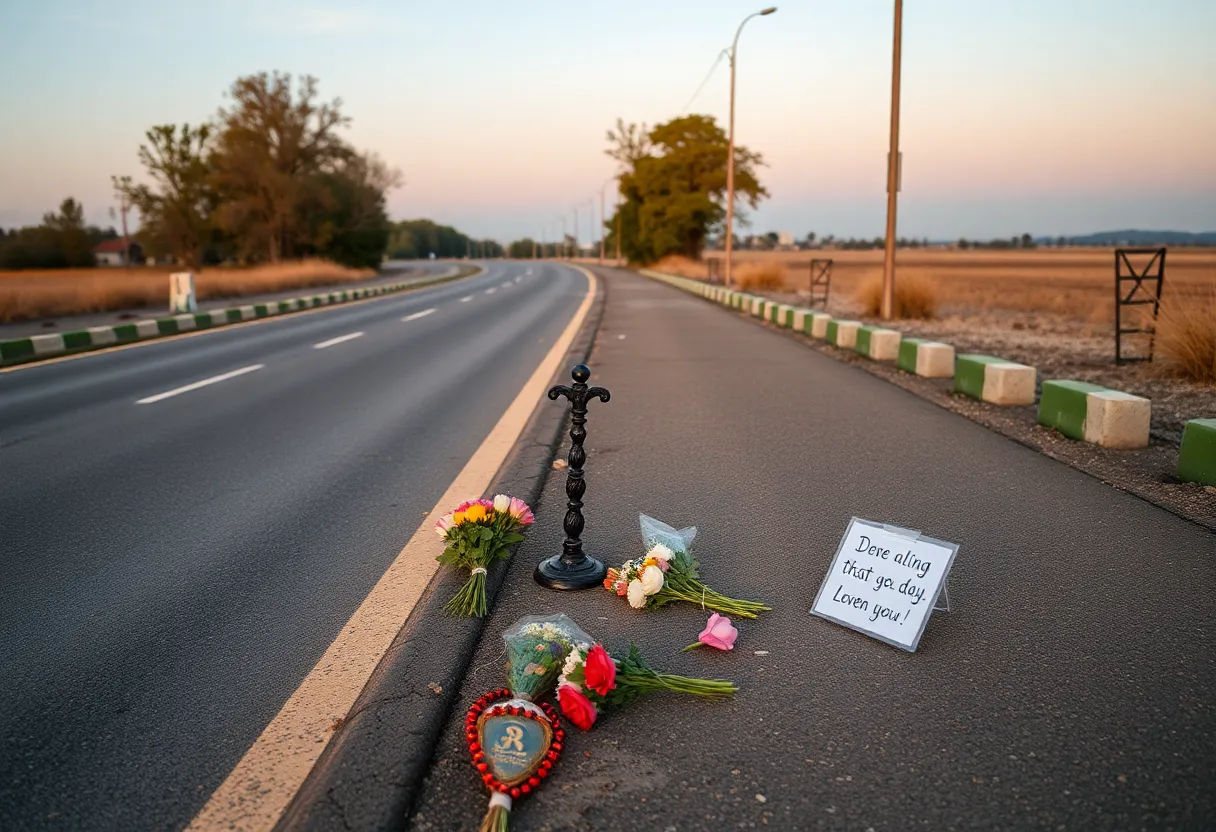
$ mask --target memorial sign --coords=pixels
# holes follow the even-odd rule
[[[919,532],[855,518],[851,520],[813,605],[812,613],[911,652],[915,651],[923,631],[940,595],[944,596],[949,611],[946,580],[959,545],[926,537]]]

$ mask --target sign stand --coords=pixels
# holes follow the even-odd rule
[[[927,537],[918,531],[852,517],[812,606],[811,613],[913,653],[933,611],[952,612],[947,579],[959,547],[955,544]],[[932,598],[931,605],[922,605],[923,600]]]

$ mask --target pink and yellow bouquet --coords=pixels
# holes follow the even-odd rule
[[[595,724],[601,709],[627,704],[644,694],[657,691],[666,691],[708,698],[731,697],[738,689],[729,681],[692,678],[656,672],[647,665],[636,645],[631,644],[628,653],[621,659],[613,658],[602,645],[581,643],[573,647],[568,654],[558,682],[557,697],[562,713],[579,729],[588,730]]]
[[[471,571],[470,577],[461,589],[444,607],[451,613],[460,616],[484,616],[487,611],[485,580],[488,566],[496,559],[508,557],[508,547],[523,540],[522,530],[535,521],[533,514],[526,502],[500,493],[491,500],[483,499],[463,503],[436,523],[436,531],[448,545],[437,559],[440,563]]]

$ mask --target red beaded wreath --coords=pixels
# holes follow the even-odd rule
[[[478,719],[484,711],[491,715],[507,714],[532,719],[541,723],[541,717],[531,710],[504,703],[492,704],[497,699],[509,698],[512,694],[509,689],[503,688],[483,695],[470,707],[465,720],[466,741],[475,767],[482,777],[483,781],[491,790],[507,794],[514,800],[540,786],[543,779],[547,776],[560,755],[564,740],[564,732],[561,728],[557,708],[548,703],[539,704],[553,731],[553,738],[546,756],[541,762],[536,772],[520,785],[511,787],[498,781],[490,770],[483,751],[478,741],[476,725]]]

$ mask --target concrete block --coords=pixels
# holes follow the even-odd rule
[[[1151,400],[1113,389],[1092,393],[1087,396],[1088,410],[1085,425],[1085,441],[1107,448],[1128,449],[1148,447],[1151,418]]]
[[[209,313],[212,326],[222,325],[228,322],[227,310],[214,310]]]
[[[108,326],[100,326],[98,327],[91,327],[87,330],[89,334],[91,343],[96,346],[112,344],[117,342],[117,337],[112,327]]]
[[[932,378],[949,378],[954,376],[955,368],[955,355],[953,346],[947,344],[916,338],[903,338],[900,343],[897,365],[901,370],[921,376]]]
[[[251,320],[257,317],[255,308],[250,305],[239,307],[242,320]]]
[[[986,364],[982,400],[995,404],[1008,406],[1027,405],[1034,404],[1035,394],[1036,370],[1032,367],[1011,362]]]
[[[189,314],[174,316],[178,331],[183,332],[196,329],[197,325],[193,315]]]
[[[1180,447],[1177,474],[1180,479],[1216,487],[1216,419],[1196,419],[1188,421],[1184,429]]]
[[[784,327],[793,327],[794,306],[786,304],[780,304],[777,309],[776,323]]]
[[[857,334],[862,325],[859,321],[849,320],[841,320],[832,318],[828,321],[825,335],[828,342],[840,348],[847,349],[854,349],[856,342]]]
[[[134,323],[138,338],[145,338],[154,337],[160,334],[158,323],[156,320],[145,320]]]
[[[62,335],[58,334],[47,334],[29,337],[35,355],[41,356],[62,352],[66,349]]]
[[[816,339],[826,339],[828,327],[832,319],[828,313],[817,311],[809,311],[805,319],[803,331],[807,334]]]
[[[871,326],[862,326],[858,330],[854,347],[855,351],[873,360],[880,361],[894,360],[898,358],[901,336],[898,331],[886,328]]]

